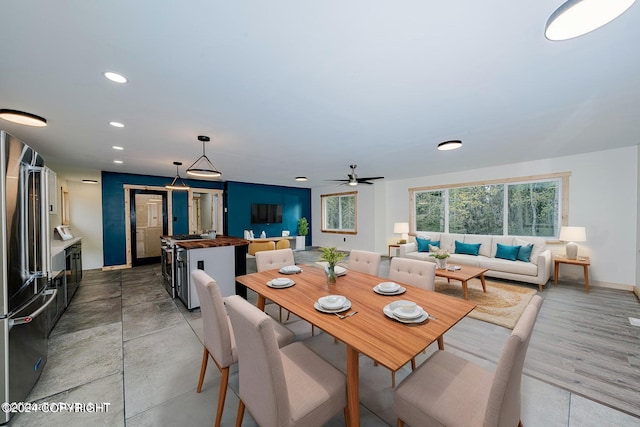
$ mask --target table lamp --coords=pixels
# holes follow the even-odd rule
[[[401,240],[398,241],[399,244],[402,244],[407,243],[408,236],[409,230],[409,224],[405,222],[400,222],[398,223],[394,223],[394,233],[397,234],[401,234],[402,236]]]
[[[568,242],[566,246],[566,253],[567,259],[573,260],[577,259],[578,245],[574,242],[581,242],[586,241],[586,234],[585,227],[569,226],[562,226],[560,231],[559,240]]]

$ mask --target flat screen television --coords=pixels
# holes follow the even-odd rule
[[[255,224],[282,223],[282,205],[278,204],[252,204],[251,209],[251,223]]]

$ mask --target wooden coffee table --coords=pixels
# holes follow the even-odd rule
[[[489,269],[470,266],[461,265],[461,270],[451,271],[444,269],[435,269],[435,275],[439,277],[461,281],[464,294],[464,299],[467,300],[468,296],[467,282],[472,279],[478,277],[481,281],[483,290],[486,294],[486,287],[484,273]]]

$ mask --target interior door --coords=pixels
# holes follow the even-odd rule
[[[168,234],[167,196],[167,192],[150,190],[131,190],[130,195],[131,243],[132,263],[134,266],[146,264],[158,263],[161,259],[161,245],[160,236]]]

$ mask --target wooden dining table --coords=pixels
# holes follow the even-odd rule
[[[302,272],[294,275],[283,275],[276,269],[236,277],[237,281],[258,294],[257,306],[264,311],[266,299],[270,300],[346,344],[347,410],[347,426],[359,426],[359,353],[363,354],[394,372],[409,362],[474,309],[475,303],[440,294],[400,283],[406,290],[404,294],[391,296],[375,293],[373,287],[387,279],[350,270],[343,276],[339,276],[336,284],[327,284],[324,270],[314,265],[300,265]],[[385,306],[396,300],[408,300],[416,303],[437,320],[430,319],[420,323],[402,323],[386,316],[382,310]],[[342,319],[335,315],[316,310],[313,305],[319,298],[328,295],[343,295],[352,303],[349,311],[358,311],[355,315]],[[286,288],[270,288],[266,282],[279,277],[289,277],[296,285]]]

